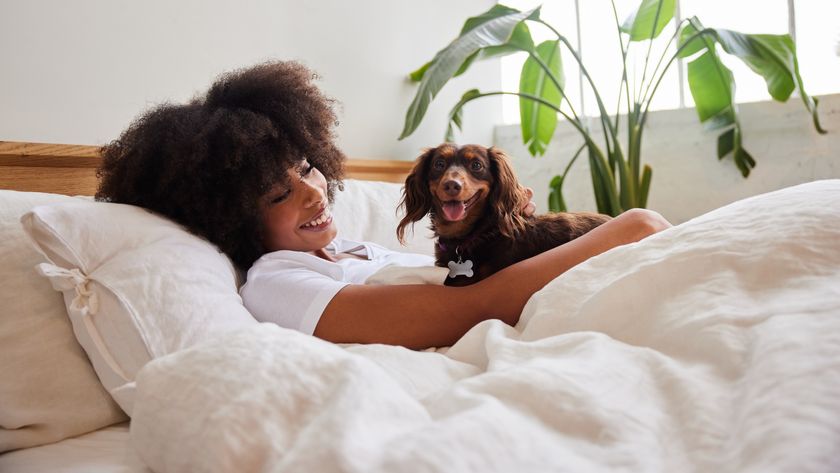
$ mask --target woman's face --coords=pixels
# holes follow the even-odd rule
[[[322,173],[304,160],[287,171],[289,178],[289,185],[277,185],[261,198],[260,203],[262,222],[265,229],[264,246],[269,251],[285,250],[306,251],[315,251],[323,248],[334,239],[337,233],[328,204],[327,182]]]

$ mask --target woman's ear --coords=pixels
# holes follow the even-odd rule
[[[401,244],[405,244],[405,231],[407,226],[420,220],[432,210],[432,199],[428,184],[428,173],[429,163],[431,159],[437,152],[437,147],[428,149],[416,159],[414,167],[406,179],[399,207],[404,209],[405,215],[399,223],[397,229],[397,237]]]
[[[525,221],[522,212],[527,203],[525,189],[518,182],[510,163],[510,159],[500,150],[494,147],[489,147],[487,153],[495,182],[493,186],[490,203],[493,207],[501,235],[511,238],[524,229]]]

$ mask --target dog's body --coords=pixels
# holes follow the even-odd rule
[[[506,267],[577,238],[608,220],[608,216],[592,213],[554,213],[537,216],[526,216],[523,211],[527,200],[524,189],[517,181],[506,156],[498,150],[475,145],[467,145],[459,148],[449,143],[427,151],[419,157],[411,174],[407,177],[402,203],[406,213],[397,230],[398,238],[403,239],[405,227],[430,214],[432,223],[431,228],[438,239],[436,250],[436,265],[451,268],[446,284],[461,286],[475,283]]]
[[[436,265],[446,267],[450,261],[472,261],[474,275],[470,277],[459,276],[447,278],[446,285],[466,285],[474,283],[512,264],[526,259],[565,243],[584,234],[605,221],[604,215],[589,213],[555,213],[536,216],[526,217],[521,233],[513,237],[504,237],[489,218],[466,238],[449,238],[439,237],[435,250]]]

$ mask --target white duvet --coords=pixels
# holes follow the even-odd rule
[[[494,320],[477,325],[445,354],[382,346],[341,347],[267,324],[236,333],[224,339],[152,361],[139,373],[131,439],[140,456],[158,472],[246,471],[462,472],[633,471],[698,472],[840,471],[840,181],[821,181],[738,202],[632,245],[614,249],[575,268],[553,281],[529,301],[515,329]]]

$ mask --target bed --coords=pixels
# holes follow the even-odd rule
[[[840,180],[816,181],[733,203],[639,242],[612,250],[569,270],[531,298],[515,328],[493,320],[479,324],[448,349],[422,352],[380,345],[335,345],[251,319],[235,292],[242,278],[214,248],[167,221],[136,208],[90,201],[95,186],[96,147],[0,142],[0,250],[4,283],[0,287],[0,367],[4,373],[0,401],[0,471],[118,472],[282,471],[840,471]],[[394,232],[400,184],[411,163],[353,160],[345,190],[337,196],[334,214],[343,235],[399,248]],[[430,253],[433,247],[421,223],[407,245],[410,251]]]

